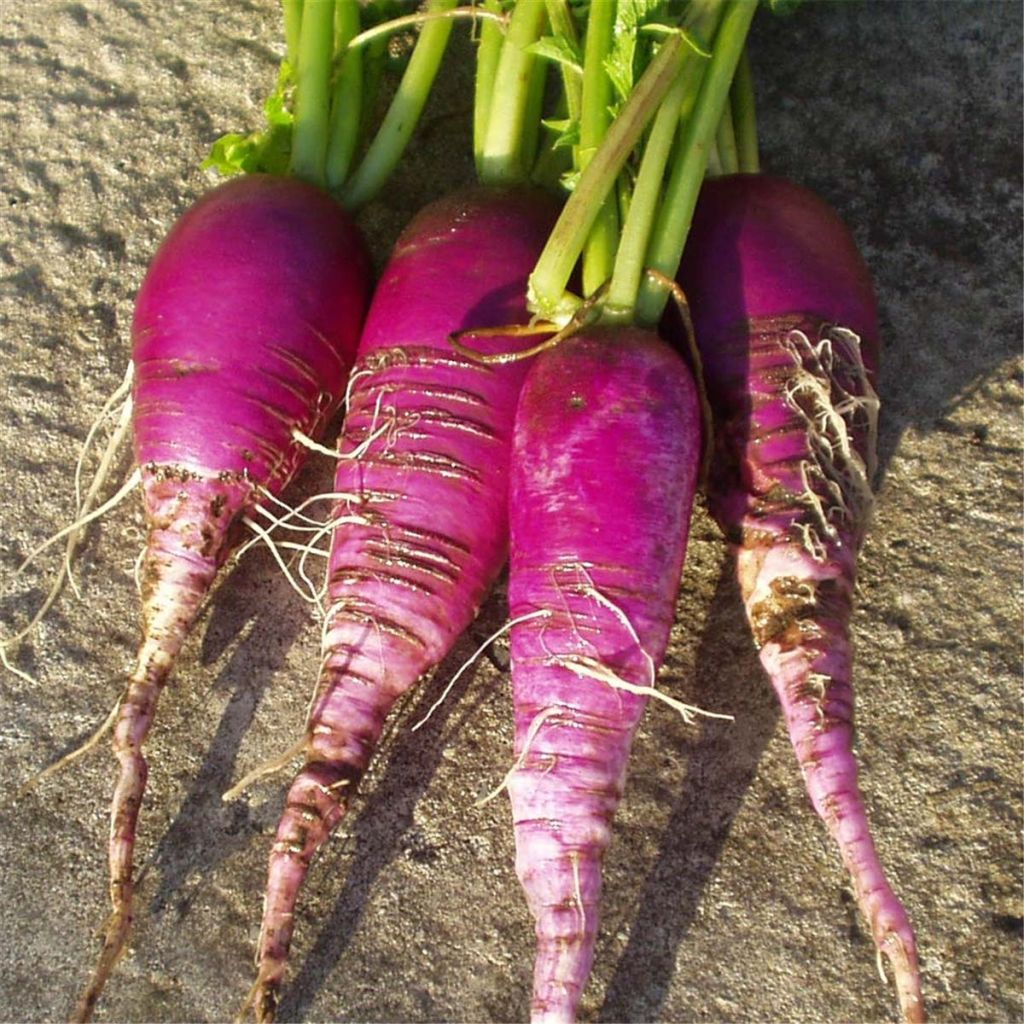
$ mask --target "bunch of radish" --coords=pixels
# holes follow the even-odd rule
[[[511,557],[509,586],[516,735],[515,761],[507,780],[516,832],[517,870],[536,921],[538,943],[532,1009],[534,1021],[573,1021],[594,952],[602,854],[622,789],[631,737],[655,682],[672,616],[700,453],[697,391],[645,326],[658,325],[670,290],[684,309],[682,338],[708,398],[711,509],[736,549],[740,588],[761,660],[778,694],[811,800],[838,844],[877,947],[892,967],[904,1020],[924,1019],[915,941],[906,913],[886,880],[869,834],[853,756],[849,625],[856,558],[870,511],[876,423],[877,322],[870,280],[847,230],[824,203],[796,185],[754,175],[734,175],[701,187],[710,154],[721,171],[757,170],[751,87],[742,49],[755,5],[737,1],[690,5],[682,23],[655,26],[662,42],[606,132],[588,135],[624,76],[615,49],[653,13],[591,4],[586,21],[579,120],[573,193],[533,274],[529,292],[533,312],[560,325],[570,313],[598,325],[560,330],[527,375],[516,418],[510,515]],[[564,291],[570,269],[583,251],[583,300]],[[573,52],[574,41],[552,25],[551,52]],[[672,285],[685,246],[680,290]],[[642,151],[628,156],[643,132]]]
[[[272,127],[251,137],[228,136],[218,142],[208,163],[223,170],[247,172],[205,195],[180,218],[161,245],[139,289],[132,328],[132,433],[147,525],[141,568],[142,637],[136,665],[113,716],[113,747],[120,767],[112,802],[109,852],[111,909],[96,970],[74,1009],[74,1020],[88,1020],[125,943],[133,917],[134,847],[148,769],[143,749],[161,691],[217,573],[245,537],[244,523],[258,510],[275,505],[343,400],[371,289],[366,248],[348,210],[366,201],[384,184],[409,138],[443,54],[451,25],[434,20],[424,28],[404,74],[417,88],[399,92],[359,164],[354,163],[371,120],[363,115],[363,87],[378,80],[373,61],[362,57],[364,11],[356,1],[288,2],[285,6],[288,53],[276,91],[268,103]],[[440,14],[454,7],[454,0],[436,0],[427,7]]]
[[[689,717],[696,712],[657,687],[686,553],[689,520],[703,465],[711,510],[735,551],[741,594],[763,665],[777,692],[813,805],[837,842],[879,950],[893,967],[904,1019],[924,1019],[915,941],[907,916],[885,878],[867,826],[852,750],[850,619],[857,552],[870,514],[876,419],[877,325],[871,282],[848,232],[827,205],[796,185],[758,175],[750,79],[743,52],[755,5],[751,0],[693,0],[682,8],[654,3],[485,2],[481,12],[436,0],[408,19],[422,24],[405,75],[372,142],[363,146],[386,26],[361,32],[372,10],[352,0],[285,0],[288,58],[269,104],[270,130],[218,142],[210,164],[246,175],[212,191],[181,218],[155,257],[138,296],[133,332],[135,450],[149,530],[142,566],[143,641],[113,729],[120,770],[112,808],[110,856],[112,910],[98,967],[74,1014],[87,1020],[125,942],[132,919],[133,852],[147,769],[142,750],[162,687],[217,573],[242,538],[242,521],[282,493],[346,396],[330,515],[318,530],[331,536],[322,600],[321,667],[286,804],[271,847],[255,982],[242,1010],[273,1021],[283,984],[300,890],[315,855],[347,812],[396,700],[443,659],[470,623],[507,560],[515,748],[506,784],[515,828],[516,868],[537,927],[532,1013],[534,1021],[574,1021],[595,954],[602,861],[622,794],[633,735],[652,697]],[[473,141],[479,182],[426,207],[399,237],[367,309],[369,262],[349,213],[380,190],[412,134],[457,16],[479,16]],[[556,107],[548,112],[550,60],[561,71]],[[565,209],[538,183],[569,185]],[[665,316],[670,294],[684,315]]]

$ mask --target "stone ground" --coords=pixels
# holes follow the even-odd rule
[[[885,345],[883,468],[876,519],[865,549],[856,620],[859,744],[866,794],[881,853],[919,931],[928,1006],[934,1021],[1022,1020],[1021,725],[1021,6],[1014,2],[808,4],[786,23],[759,14],[753,37],[765,166],[819,189],[851,222],[878,281]],[[0,307],[3,319],[0,561],[12,592],[0,609],[6,631],[41,598],[41,575],[10,585],[10,574],[26,551],[69,520],[76,448],[125,367],[132,299],[148,259],[171,222],[210,182],[197,164],[216,134],[259,124],[259,101],[274,77],[280,27],[273,0],[30,0],[0,4]],[[636,743],[631,779],[608,861],[603,929],[582,1017],[592,1021],[886,1021],[895,1014],[840,866],[805,798],[778,713],[747,636],[718,531],[698,510],[664,687],[737,719],[689,726],[653,706]],[[284,1020],[501,1021],[527,1017],[532,933],[513,869],[506,803],[473,804],[500,779],[511,757],[507,679],[487,662],[467,675],[423,731],[408,730],[475,644],[471,636],[403,708],[349,821],[314,870],[302,902]],[[268,845],[286,779],[271,778],[231,807],[219,800],[231,782],[296,738],[316,661],[316,626],[262,553],[250,554],[213,599],[165,697],[149,747],[152,769],[139,852],[145,864],[134,936],[97,1015],[103,1021],[213,1021],[230,1019],[249,985]],[[65,1018],[90,968],[105,907],[105,844],[112,759],[98,751],[21,799],[0,805],[0,1017],[36,1021]],[[17,662],[39,685],[0,675],[0,769],[9,789],[81,742],[116,699],[137,635],[131,572],[142,520],[132,500],[91,531],[78,568],[85,601],[66,591]],[[464,139],[470,104],[464,73],[448,72],[395,186],[360,215],[378,261],[417,206],[472,177]],[[479,634],[502,621],[498,599],[486,608]]]

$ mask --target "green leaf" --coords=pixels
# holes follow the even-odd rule
[[[580,127],[578,121],[570,118],[558,119],[542,119],[541,124],[557,136],[551,145],[551,149],[569,148],[579,145]]]
[[[243,173],[287,174],[290,156],[293,115],[290,109],[293,73],[288,61],[282,61],[275,90],[264,103],[264,112],[267,122],[267,128],[247,134],[228,133],[215,141],[201,167],[213,169],[225,176]]]
[[[571,193],[575,188],[582,172],[573,170],[565,172],[560,179],[561,184],[566,191]]]
[[[620,104],[632,93],[634,82],[643,69],[637,50],[637,43],[641,30],[650,23],[654,22],[663,9],[662,0],[618,0],[612,48],[605,61],[605,68]]]
[[[694,34],[685,29],[679,29],[680,33],[684,41],[690,48],[697,55],[710,60],[712,56],[711,48],[706,43],[702,43]]]
[[[684,28],[657,23],[647,23],[639,29],[640,34],[663,38],[673,34],[679,34],[690,49],[697,55],[707,59],[711,59],[712,53],[710,47],[703,43],[691,32]],[[800,3],[800,0],[792,0],[792,2]]]
[[[542,37],[526,48],[528,52],[569,68],[582,77],[582,70],[583,56],[578,43],[562,35]]]
[[[235,133],[223,135],[214,142],[209,153],[200,166],[204,169],[212,169],[218,171],[221,175],[228,176],[243,172],[243,165],[247,158],[250,150],[249,137]]]
[[[570,118],[560,119],[551,118],[549,119],[542,119],[541,123],[550,130],[557,133],[563,133],[569,129],[574,123]]]

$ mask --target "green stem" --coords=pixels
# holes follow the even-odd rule
[[[530,169],[524,162],[523,145],[533,68],[538,59],[526,49],[539,38],[546,19],[545,5],[539,0],[521,0],[515,7],[502,47],[495,74],[482,151],[478,163],[478,176],[483,184],[509,184],[527,181]]]
[[[401,156],[417,123],[434,81],[452,29],[452,21],[448,19],[429,21],[423,28],[393,100],[375,137],[362,161],[353,174],[345,190],[344,204],[351,209],[361,206],[374,197],[390,175]],[[448,10],[455,6],[456,0],[430,0],[427,11]]]
[[[381,36],[369,45],[363,59],[364,70],[362,88],[362,109],[359,133],[360,138],[364,138],[370,129],[377,108],[387,55],[388,39]]]
[[[671,158],[678,155],[677,142],[682,114],[691,112],[710,58],[710,51],[705,41],[713,38],[722,14],[722,5],[715,1],[692,5],[684,30],[691,33],[689,46],[683,55],[683,69],[660,107],[650,130],[629,204],[619,245],[602,317],[611,322],[632,322],[635,315],[635,307],[654,221],[660,205],[666,169]]]
[[[552,320],[562,316],[568,311],[564,288],[602,205],[615,184],[615,180],[645,127],[678,75],[683,45],[682,36],[675,34],[664,42],[644,73],[619,115],[611,125],[603,142],[580,177],[557,222],[530,278],[528,297],[531,309]]]
[[[303,0],[282,0],[286,46],[286,52],[288,63],[294,68],[297,61],[303,9]]]
[[[729,103],[726,103],[716,132],[715,143],[723,173],[728,174],[738,173],[739,161],[736,138]]]
[[[329,190],[340,189],[346,178],[358,142],[362,108],[363,62],[361,50],[347,50],[349,42],[358,32],[360,25],[360,12],[358,0],[335,0],[335,53],[340,65],[336,73],[332,100],[330,130],[325,165],[325,179]]]
[[[334,0],[314,0],[303,5],[301,29],[299,37],[297,65],[295,71],[295,102],[290,173],[321,187],[325,185],[324,172],[327,143],[329,91],[334,15]]]
[[[488,20],[481,25],[476,61],[473,136],[474,156],[478,177],[481,173],[496,72],[502,45],[502,35],[495,23]],[[486,8],[490,11],[500,11],[500,0],[486,0]]]
[[[520,148],[520,164],[525,170],[525,177],[516,181],[519,182],[531,178],[535,166],[541,135],[541,119],[549,69],[546,61],[537,59],[531,71],[524,111],[523,136]]]
[[[549,138],[542,137],[544,142],[540,155],[534,163],[530,181],[555,192],[560,191],[563,176],[573,170],[573,155],[576,147],[555,146],[553,133],[548,132]],[[553,114],[556,119],[563,120],[568,118],[565,93],[559,95]]]
[[[567,0],[545,0],[546,10],[549,24],[554,35],[563,37],[578,45],[578,32]],[[565,100],[566,116],[573,121],[577,121],[581,118],[582,104],[582,82],[575,70],[564,65],[560,65],[562,84],[562,94]]]
[[[754,84],[752,70],[747,49],[745,48],[738,65],[730,94],[730,102],[732,110],[732,118],[736,134],[739,170],[743,173],[758,173],[760,168]]]
[[[612,46],[617,4],[599,1],[591,4],[586,33],[580,119],[580,142],[577,159],[578,170],[585,170],[608,131],[612,93],[611,82],[605,68],[605,61]],[[582,283],[584,296],[590,296],[606,282],[611,272],[618,242],[619,216],[614,194],[609,194],[603,201],[583,249]]]
[[[421,12],[390,19],[353,36],[347,45],[349,50],[360,49],[382,38],[387,38],[404,29],[420,26],[438,20],[465,19],[490,24],[500,31],[508,19],[500,12],[500,4],[493,4],[488,0],[484,8],[474,6],[458,7],[448,10],[437,10]]]
[[[698,99],[684,130],[680,161],[675,162],[648,251],[645,265],[671,278],[675,276],[688,232],[706,164],[708,149],[722,114],[756,6],[756,0],[730,0],[716,35],[712,59],[706,70]],[[654,325],[660,319],[668,294],[665,287],[645,277],[641,284],[636,310],[638,324]]]
[[[658,110],[648,137],[615,258],[615,262],[607,296],[602,312],[602,319],[611,322],[632,322],[652,226],[658,206],[665,171],[679,124],[680,109],[692,77],[684,72],[679,74]]]
[[[711,139],[708,148],[705,176],[711,178],[721,177],[725,173],[723,167],[722,161],[719,153],[716,139]]]

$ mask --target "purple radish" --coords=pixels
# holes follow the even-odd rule
[[[875,391],[878,361],[876,304],[869,274],[846,227],[823,200],[792,182],[758,175],[736,175],[704,183],[678,277],[689,301],[715,423],[716,450],[709,485],[710,508],[736,551],[739,586],[760,658],[778,696],[811,801],[836,841],[876,944],[893,969],[904,1020],[924,1020],[915,938],[906,912],[887,881],[869,830],[853,750],[852,652],[849,627],[858,552],[871,514],[878,403]]]
[[[611,839],[611,821],[622,794],[631,742],[666,649],[682,571],[701,449],[701,420],[695,386],[681,358],[649,330],[625,327],[588,329],[538,357],[525,382],[516,417],[510,503],[511,550],[509,596],[516,760],[508,779],[517,848],[516,869],[535,919],[538,943],[532,1006],[533,1021],[573,1021],[594,954],[603,853]]]
[[[75,1010],[76,1020],[87,1020],[124,945],[132,921],[133,851],[148,767],[142,751],[160,693],[201,604],[238,539],[240,516],[287,485],[308,452],[294,434],[316,437],[340,403],[366,306],[369,266],[362,239],[347,213],[321,190],[295,179],[255,175],[229,181],[204,196],[175,224],[151,264],[137,298],[133,327],[134,393],[134,453],[140,469],[148,532],[141,572],[143,635],[137,662],[120,705],[114,731],[114,747],[120,770],[113,801],[109,852],[112,910],[98,967]]]
[[[556,217],[556,206],[543,192],[476,187],[426,207],[404,231],[378,284],[360,343],[340,446],[342,454],[360,453],[339,462],[334,490],[347,496],[335,507],[320,680],[306,732],[305,764],[291,786],[270,857],[263,923],[257,953],[258,975],[247,1002],[261,1022],[274,1019],[293,930],[296,899],[314,856],[344,815],[396,699],[443,658],[473,618],[507,557],[507,494],[512,420],[526,362],[489,366],[454,352],[447,337],[458,330],[525,322],[525,280]],[[500,336],[480,345],[498,353],[521,346],[515,339]]]

